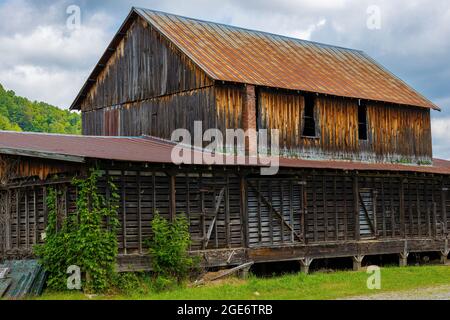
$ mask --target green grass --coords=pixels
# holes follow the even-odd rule
[[[314,273],[310,275],[296,274],[270,278],[257,278],[253,276],[247,280],[230,279],[219,283],[198,287],[183,287],[160,293],[149,291],[145,293],[138,293],[127,295],[118,295],[89,297],[81,293],[55,293],[47,292],[38,299],[51,300],[116,299],[151,300],[209,300],[213,299],[224,300],[262,300],[266,299],[297,300],[322,300],[342,298],[361,295],[368,295],[380,293],[415,289],[445,285],[450,285],[450,268],[445,266],[426,266],[422,267],[409,267],[405,268],[393,267],[385,267],[381,269],[382,290],[367,290],[366,282],[369,275],[365,272],[354,272]]]

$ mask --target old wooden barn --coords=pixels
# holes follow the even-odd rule
[[[32,246],[40,241],[46,224],[46,194],[48,186],[61,189],[59,212],[63,217],[73,211],[76,192],[70,184],[72,177],[86,174],[91,167],[97,167],[105,173],[98,187],[108,197],[107,179],[112,177],[120,192],[119,267],[123,270],[149,269],[149,258],[144,244],[151,234],[150,222],[156,210],[169,219],[182,212],[188,216],[192,238],[192,252],[202,256],[204,264],[210,267],[239,265],[248,262],[298,261],[306,271],[314,259],[342,257],[352,258],[356,269],[366,255],[398,254],[403,265],[411,252],[439,252],[444,262],[448,255],[450,162],[433,158],[430,112],[439,108],[377,63],[363,52],[142,9],[133,8],[72,105],[71,109],[82,111],[84,136],[73,136],[0,132],[0,257],[32,256]],[[275,176],[262,176],[257,165],[174,165],[170,157],[174,144],[168,141],[175,129],[184,128],[193,131],[194,121],[202,121],[204,128],[233,129],[279,129],[282,154],[279,173]]]

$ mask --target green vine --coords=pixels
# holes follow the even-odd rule
[[[62,227],[58,226],[57,202],[61,193],[52,188],[48,189],[47,203],[48,213],[48,224],[46,230],[46,236],[44,244],[35,247],[35,252],[49,275],[47,284],[50,289],[59,290],[66,289],[68,275],[66,273],[68,267],[74,265],[80,267],[83,277],[83,289],[87,292],[102,292],[108,289],[114,276],[114,267],[118,251],[118,245],[116,233],[119,223],[117,216],[119,196],[115,185],[109,180],[110,197],[106,200],[98,191],[97,184],[100,174],[98,170],[91,170],[90,176],[85,179],[74,179],[72,183],[77,189],[76,211],[72,213],[62,222]]]

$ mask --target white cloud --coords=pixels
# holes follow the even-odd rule
[[[320,21],[315,24],[310,25],[306,30],[301,30],[292,32],[289,34],[293,37],[302,39],[307,40],[311,40],[311,37],[313,33],[314,32],[322,27],[326,25],[326,19],[321,19]]]
[[[10,10],[16,10],[19,17],[24,19],[20,25],[13,19],[7,33],[4,29],[0,29],[0,83],[19,94],[34,100],[44,101],[64,108],[68,107],[107,45],[111,37],[111,30],[112,18],[104,13],[98,12],[84,18],[80,28],[72,31],[68,30],[65,23],[66,14],[65,7],[61,2],[42,10],[30,6],[28,1],[8,1],[5,6],[0,6],[0,18],[13,14]],[[32,28],[23,28],[23,21],[31,21]],[[0,26],[4,26],[4,20],[0,20]]]

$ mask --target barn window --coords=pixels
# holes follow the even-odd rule
[[[367,113],[367,107],[364,102],[360,102],[358,106],[358,130],[359,140],[368,140],[368,134]]]
[[[310,94],[305,96],[305,107],[303,119],[304,120],[303,135],[303,136],[308,137],[316,137],[316,131],[315,110],[315,98],[314,96]]]

